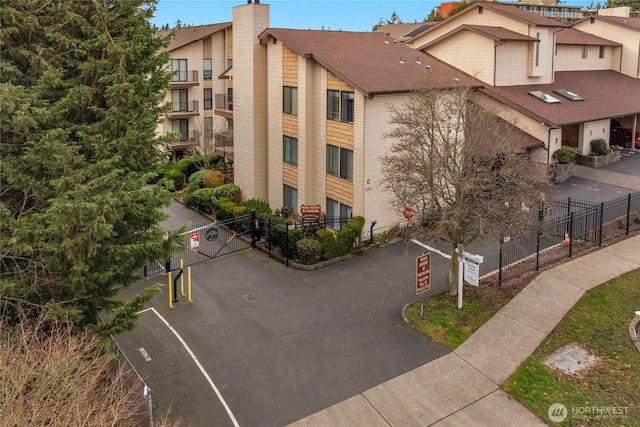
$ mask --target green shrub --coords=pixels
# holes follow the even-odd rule
[[[213,188],[221,186],[224,184],[224,177],[221,172],[216,170],[217,171],[208,171],[202,178],[202,183],[203,187],[209,188]]]
[[[223,163],[224,158],[214,152],[212,152],[204,155],[202,158],[203,167],[209,169],[211,169],[217,166],[218,164]]]
[[[203,189],[198,189],[192,192],[187,192],[188,196],[186,194],[185,196],[187,200],[183,199],[184,203],[193,208],[206,213],[212,213],[214,210],[214,203],[216,200],[213,189],[207,188],[201,188]]]
[[[203,177],[210,172],[212,172],[208,169],[201,169],[191,174],[188,180],[189,185],[190,189],[193,185],[195,191],[195,189],[204,188],[203,181]]]
[[[297,243],[303,238],[303,234],[301,229],[289,229],[288,232],[288,245],[286,239],[286,232],[283,241],[279,243],[280,247],[281,254],[286,257],[294,259],[298,257],[297,248]]]
[[[231,200],[236,203],[240,203],[241,199],[241,192],[240,187],[234,184],[225,184],[218,187],[214,188],[214,195],[216,199],[227,198]]]
[[[249,212],[247,208],[243,205],[238,204],[229,198],[223,197],[224,198],[219,198],[213,202],[213,209],[216,214],[216,218],[221,221],[230,219],[245,215]],[[218,189],[216,188],[212,189],[203,189],[214,192]]]
[[[361,234],[365,221],[363,217],[359,216],[350,219],[336,234],[336,240],[338,256],[346,255],[352,252]]]
[[[574,151],[564,148],[560,148],[553,153],[553,157],[558,163],[563,164],[567,164],[571,163],[575,160],[576,154]]]
[[[322,253],[322,244],[318,240],[309,238],[303,238],[297,242],[297,248],[298,258],[301,263],[307,265],[315,264],[320,258]]]
[[[185,181],[185,177],[181,170],[174,164],[168,164],[161,167],[159,172],[164,179],[173,183],[173,191],[177,191],[182,190]],[[169,186],[166,187],[171,190]]]
[[[599,138],[591,141],[591,152],[590,154],[594,156],[600,156],[609,154],[609,150],[606,141],[603,139]]]
[[[176,164],[178,168],[184,175],[187,178],[192,174],[199,170],[203,167],[201,156],[188,156],[178,161]]]
[[[334,258],[338,256],[337,245],[336,239],[334,235],[331,231],[325,229],[321,229],[316,232],[316,235],[319,239],[322,247],[321,258],[324,260],[328,260]]]
[[[250,211],[255,209],[256,214],[263,216],[267,214],[271,214],[272,212],[268,202],[264,201],[260,199],[250,199],[246,201],[245,200],[244,204]]]

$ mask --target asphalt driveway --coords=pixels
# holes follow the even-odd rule
[[[418,245],[399,243],[311,272],[288,268],[258,252],[249,250],[191,267],[193,302],[187,303],[184,297],[170,310],[166,291],[157,296],[150,305],[154,309],[142,312],[137,329],[118,336],[118,343],[151,388],[159,413],[170,407],[173,413],[194,426],[234,425],[233,417],[240,426],[283,426],[336,403],[441,356],[449,351],[404,324],[401,315],[402,306],[415,300],[415,258],[424,251]],[[433,293],[444,290],[447,260],[433,258]],[[120,295],[127,299],[150,282],[167,280],[161,276],[132,286]],[[175,204],[170,209],[173,217],[181,215],[182,206]]]

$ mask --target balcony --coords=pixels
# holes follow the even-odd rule
[[[215,94],[215,114],[231,119],[233,118],[233,97],[226,94]]]
[[[214,135],[214,148],[215,152],[224,157],[228,161],[233,161],[234,157],[233,146],[233,133],[232,129],[227,131],[217,132]]]
[[[193,70],[189,71],[174,71],[169,85],[174,88],[197,86],[199,85],[198,74],[198,70]]]
[[[167,132],[166,135],[179,135],[179,140],[171,143],[167,143],[167,148],[171,151],[181,150],[200,145],[200,131],[193,131],[191,132],[178,133]]]
[[[192,117],[199,115],[199,104],[197,100],[181,102],[172,102],[170,111],[166,113],[167,118],[172,119],[178,119]]]

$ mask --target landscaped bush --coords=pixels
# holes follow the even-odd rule
[[[174,191],[178,191],[182,189],[184,185],[185,177],[181,170],[177,166],[176,164],[169,164],[163,165],[160,169],[160,174],[165,180],[170,181],[173,185],[173,189],[171,186],[167,186],[168,189]]]
[[[222,221],[245,215],[250,212],[244,205],[238,204],[228,198],[224,197],[218,199],[213,202],[213,210],[215,211],[217,219]],[[207,190],[212,191],[218,190],[220,187],[213,189],[204,189],[199,191]]]
[[[322,250],[322,244],[318,240],[310,238],[303,238],[297,242],[297,248],[298,256],[300,263],[307,265],[315,264],[319,260],[321,256]]]
[[[553,157],[558,163],[563,164],[569,164],[573,162],[575,160],[576,154],[574,151],[564,148],[560,148],[553,153]]]
[[[187,178],[192,174],[199,170],[203,167],[202,156],[195,155],[193,156],[189,156],[179,160],[176,164],[178,168],[184,175]]]
[[[364,225],[364,218],[360,216],[350,219],[336,234],[336,240],[338,257],[352,252],[356,243],[360,236]]]
[[[208,169],[202,169],[195,172],[189,177],[188,181],[190,189],[191,191],[191,187],[193,187],[193,191],[200,188],[204,188],[203,181],[203,177],[210,172],[212,171]]]
[[[214,210],[214,203],[216,200],[214,193],[215,193],[215,189],[207,188],[201,188],[203,189],[198,189],[192,192],[187,192],[183,199],[184,203],[193,208],[206,213],[212,213]]]
[[[286,239],[286,233],[285,235],[283,241],[279,243],[280,247],[281,254],[286,257],[294,259],[298,257],[297,246],[298,241],[303,240],[303,234],[301,229],[291,229],[288,233],[288,245]]]
[[[216,171],[208,171],[202,178],[202,186],[208,188],[213,188],[221,186],[224,184],[224,177],[220,171],[214,170]]]
[[[324,260],[328,260],[334,258],[338,256],[337,245],[336,239],[334,235],[331,231],[325,229],[321,229],[316,232],[316,235],[319,239],[322,247],[321,258]]]
[[[215,190],[214,195],[216,199],[227,198],[231,200],[236,203],[240,203],[241,199],[241,191],[240,187],[234,184],[225,184],[220,186],[213,189]]]
[[[250,199],[246,201],[245,200],[244,204],[250,211],[253,210],[259,215],[263,216],[267,214],[271,214],[272,212],[268,202],[264,201],[260,199]]]
[[[609,150],[606,141],[603,139],[599,138],[591,141],[591,152],[590,154],[594,156],[600,156],[609,154]]]

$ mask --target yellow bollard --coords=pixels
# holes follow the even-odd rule
[[[169,304],[169,308],[171,309],[173,308],[173,304],[172,285],[172,274],[170,271],[168,274],[168,290]]]
[[[184,274],[181,274],[180,279],[180,290],[181,296],[185,296],[184,287]],[[184,273],[184,264],[182,258],[180,261],[180,268],[182,273]]]
[[[191,272],[190,267],[187,267],[187,274],[188,292],[188,297],[187,301],[190,302],[192,302],[191,285]]]

